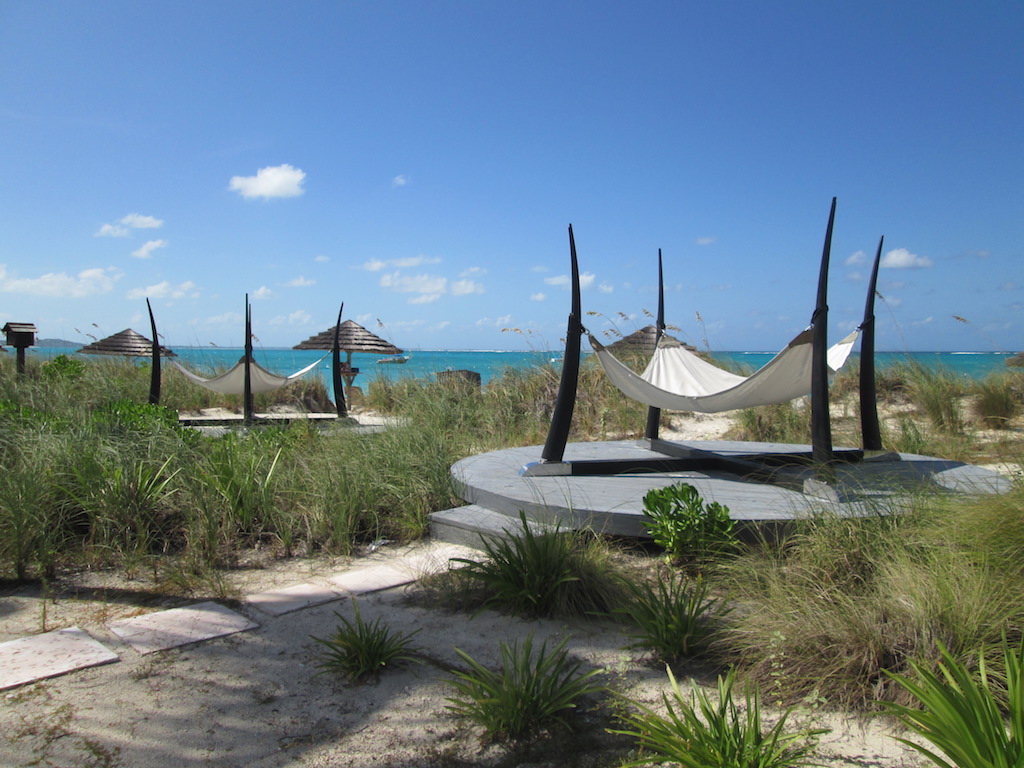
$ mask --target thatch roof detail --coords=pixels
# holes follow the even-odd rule
[[[339,343],[340,349],[350,353],[354,352],[390,355],[400,354],[404,351],[391,343],[377,336],[352,320],[346,320],[340,324]],[[295,350],[329,350],[333,348],[335,330],[334,326],[294,346]]]
[[[152,341],[131,329],[126,329],[118,333],[92,343],[78,350],[77,353],[84,354],[115,355],[134,357],[148,357],[153,355],[153,345]],[[175,353],[166,347],[160,346],[160,353],[162,357],[176,357]]]
[[[620,351],[637,351],[654,353],[657,336],[657,329],[655,325],[651,324],[607,346],[609,350]],[[692,351],[697,350],[693,346],[680,341],[668,334],[662,334],[665,338],[678,343]]]

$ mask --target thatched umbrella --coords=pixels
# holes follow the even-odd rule
[[[149,339],[131,329],[126,329],[118,333],[92,343],[77,350],[78,354],[91,354],[136,357],[151,356],[153,352],[153,344]],[[160,346],[160,354],[164,357],[176,357],[175,353],[166,347]]]
[[[341,377],[350,387],[359,369],[351,367],[352,355],[356,352],[386,355],[402,354],[402,350],[393,344],[377,336],[352,320],[341,322],[342,304],[336,325],[294,346],[295,350],[323,350],[330,349],[334,351],[333,365],[335,398],[339,416],[345,416],[344,396],[340,382]],[[346,363],[340,364],[340,351],[346,351]]]
[[[657,329],[655,325],[651,324],[607,346],[608,350],[614,350],[619,352],[630,351],[653,353],[657,339]],[[695,350],[693,346],[680,342],[669,334],[663,333],[663,338],[679,343],[688,349]]]

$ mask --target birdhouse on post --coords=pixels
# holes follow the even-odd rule
[[[9,322],[2,329],[6,336],[6,343],[17,350],[17,374],[24,374],[25,368],[25,350],[29,347],[35,345],[35,335],[37,330],[33,323],[17,323]]]

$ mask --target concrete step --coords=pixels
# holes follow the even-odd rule
[[[509,538],[521,530],[522,524],[518,515],[512,516],[473,504],[432,513],[429,522],[430,537],[434,540],[483,550],[483,542],[485,538],[498,539]],[[553,527],[534,520],[529,520],[530,529],[535,533],[540,533]]]

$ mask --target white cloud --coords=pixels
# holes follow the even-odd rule
[[[614,292],[614,286],[608,283],[601,282],[598,286],[598,290],[603,293],[610,293]]]
[[[147,216],[136,213],[131,213],[121,219],[120,223],[128,227],[139,229],[158,228],[163,227],[164,221],[151,216]]]
[[[537,265],[530,268],[530,272],[545,273],[550,270],[545,266],[541,265]]]
[[[227,312],[222,314],[210,317],[201,322],[203,325],[212,326],[223,326],[236,327],[244,321],[242,315],[236,312]]]
[[[384,260],[375,259],[364,263],[362,269],[373,272],[380,271],[386,268],[408,268],[431,264],[436,264],[442,262],[440,257],[415,256]]]
[[[461,278],[467,278],[477,276],[482,276],[487,274],[487,270],[479,266],[475,266],[467,269],[458,275]]]
[[[447,290],[447,278],[423,274],[414,276],[405,276],[396,271],[382,275],[379,281],[380,287],[389,288],[401,293],[414,293],[419,295],[410,299],[410,303],[420,304],[425,303],[431,303],[438,300]]]
[[[308,279],[301,275],[289,281],[285,285],[288,287],[308,287],[314,285],[316,281],[313,279]]]
[[[512,321],[512,315],[508,314],[494,319],[487,317],[481,318],[475,322],[477,327],[492,327],[490,326],[501,328],[507,327]]]
[[[410,182],[410,178],[403,174],[399,174],[392,179],[392,187],[401,187],[406,185]]]
[[[571,279],[569,275],[561,275],[557,276],[544,278],[544,283],[549,285],[567,288],[571,287]],[[596,275],[588,272],[580,273],[580,284],[581,290],[589,289],[594,283],[596,279]]]
[[[271,289],[266,286],[262,286],[250,295],[250,297],[255,300],[261,300],[270,298],[274,295]]]
[[[230,179],[229,190],[238,192],[245,198],[265,198],[263,199],[301,196],[304,192],[302,185],[306,175],[303,171],[288,164],[283,164],[279,166],[267,167],[258,170],[256,176],[235,176]]]
[[[170,299],[195,298],[200,295],[194,282],[188,280],[174,287],[169,281],[163,281],[154,285],[142,288],[130,289],[127,295],[129,299],[136,300],[145,298],[158,299]]]
[[[293,312],[288,316],[288,323],[291,325],[309,325],[312,321],[312,316],[309,312],[300,309]]]
[[[531,294],[530,298],[532,301],[541,302],[546,299],[546,294],[542,292]]]
[[[314,259],[315,262],[321,263],[325,263],[330,261],[330,257],[325,255],[317,255]]]
[[[475,294],[482,294],[486,292],[485,286],[472,280],[459,280],[451,284],[451,294],[457,296]]]
[[[132,256],[141,259],[146,259],[151,258],[154,251],[158,249],[167,247],[168,241],[162,239],[148,241],[139,248],[131,253]]]
[[[441,293],[434,293],[432,294],[422,294],[410,299],[408,303],[413,304],[426,304],[438,301],[441,297]]]
[[[79,298],[106,293],[112,290],[116,281],[122,277],[121,273],[112,268],[94,268],[83,270],[73,277],[65,273],[48,273],[36,278],[16,278],[9,275],[5,265],[0,265],[0,292],[64,298]]]
[[[862,250],[858,250],[850,255],[844,262],[844,266],[856,266],[863,265],[867,259],[867,254]]]
[[[881,261],[881,267],[892,269],[925,268],[930,267],[934,264],[930,259],[910,253],[906,248],[899,248],[890,251],[884,255]]]
[[[96,237],[127,237],[130,233],[127,227],[113,224],[103,224],[100,228],[94,235]]]
[[[714,244],[717,240],[717,238],[712,236],[705,236],[696,238],[695,243],[701,246],[706,246]]]

